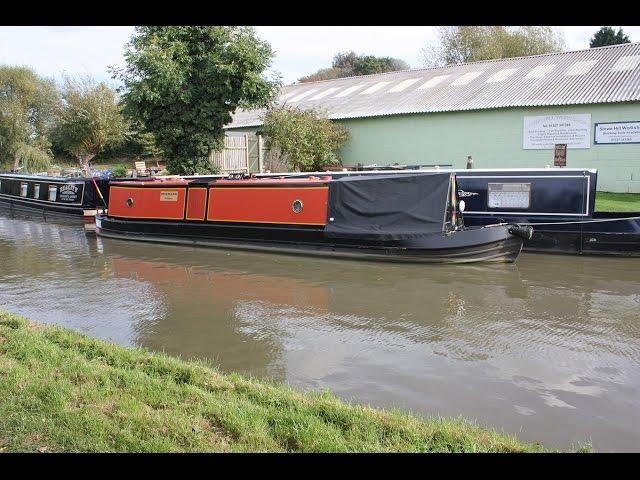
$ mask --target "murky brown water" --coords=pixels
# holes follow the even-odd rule
[[[640,259],[580,257],[523,254],[516,265],[424,266],[383,264],[248,253],[120,241],[87,236],[81,227],[0,216],[0,308],[126,345],[140,345],[185,357],[208,357],[228,371],[273,378],[301,388],[327,388],[346,399],[384,407],[397,407],[422,415],[464,416],[530,441],[540,441],[550,447],[567,448],[589,440],[598,451],[640,451]]]

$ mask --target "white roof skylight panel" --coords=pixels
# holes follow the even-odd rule
[[[537,79],[542,78],[552,71],[556,66],[556,64],[541,64],[543,65],[538,65],[531,70],[524,78],[527,79]]]
[[[484,83],[496,83],[501,82],[505,80],[514,74],[519,68],[507,68],[498,71],[489,77]]]
[[[623,56],[618,59],[611,69],[612,72],[621,71],[627,71],[635,69],[640,63],[640,55],[633,55],[629,56]]]
[[[364,83],[366,84],[360,84],[351,86],[339,93],[334,96],[333,98],[337,98],[344,97],[366,86],[368,84]]]
[[[373,93],[381,89],[390,83],[392,83],[389,81],[380,81],[382,82],[378,82],[360,93],[360,95],[364,95]]]
[[[283,101],[289,98],[297,93],[295,90],[284,94],[283,94],[279,97],[279,101]]]
[[[390,92],[400,92],[404,90],[415,83],[421,80],[421,78],[417,77],[419,78],[412,78],[404,80],[387,91]]]
[[[306,91],[290,99],[291,102],[295,102],[301,100],[314,93],[318,90],[316,89],[309,89],[311,90],[306,90]]]
[[[322,91],[310,98],[308,99],[311,100],[317,100],[325,97],[335,92],[341,88],[339,87],[332,87]]]
[[[433,88],[434,87],[445,80],[451,75],[447,74],[445,75],[440,75],[433,77],[419,87],[418,90],[425,89]]]
[[[599,60],[588,60],[584,61],[579,61],[575,63],[569,67],[567,69],[564,73],[565,76],[572,76],[583,75],[589,72],[597,62]]]
[[[457,86],[466,85],[468,84],[477,78],[481,75],[482,75],[483,71],[471,71],[473,72],[468,72],[459,77],[450,84],[453,86]]]

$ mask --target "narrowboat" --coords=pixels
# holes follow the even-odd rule
[[[458,171],[458,197],[465,202],[464,220],[467,225],[479,226],[500,222],[506,222],[534,226],[534,235],[524,243],[524,251],[552,253],[640,256],[640,212],[595,212],[597,171],[592,169],[548,168],[550,169],[476,170]]]
[[[12,212],[49,217],[63,217],[83,220],[87,223],[93,223],[96,212],[106,209],[108,194],[108,179],[96,177],[82,178],[73,178],[37,175],[27,175],[7,173],[0,173],[0,207]]]
[[[345,176],[339,178],[309,175],[292,178],[245,178],[241,179],[171,178],[128,181],[110,181],[108,211],[96,215],[96,233],[102,237],[261,251],[404,262],[437,262],[456,263],[481,261],[514,262],[522,249],[523,239],[532,236],[532,228],[504,223],[471,227],[464,226],[460,211],[454,174],[450,172],[427,172],[403,175]]]

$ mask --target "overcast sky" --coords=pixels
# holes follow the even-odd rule
[[[257,26],[256,30],[259,37],[269,42],[276,51],[272,69],[281,74],[285,83],[290,83],[321,68],[329,67],[335,53],[353,50],[357,53],[396,57],[406,61],[413,69],[421,67],[421,51],[426,44],[436,39],[436,27],[431,26],[373,27],[360,26],[348,27],[321,26],[297,27]],[[122,50],[133,32],[133,27],[0,27],[0,64],[21,65],[31,66],[41,74],[58,78],[63,71],[73,74],[88,74],[114,85],[107,70],[108,65],[123,65]],[[564,34],[568,50],[588,49],[589,39],[600,26],[564,26],[558,27]],[[640,26],[622,26],[624,32],[628,34],[632,41],[640,41]]]

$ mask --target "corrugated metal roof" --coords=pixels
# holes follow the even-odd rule
[[[282,88],[279,103],[302,108],[323,108],[330,118],[339,119],[382,116],[398,114],[456,111],[517,107],[563,105],[640,101],[640,70],[637,59],[640,54],[640,42],[578,51],[478,62],[427,69],[402,71],[289,85]],[[260,125],[264,110],[239,110],[233,116],[233,121],[225,128],[236,128]]]

